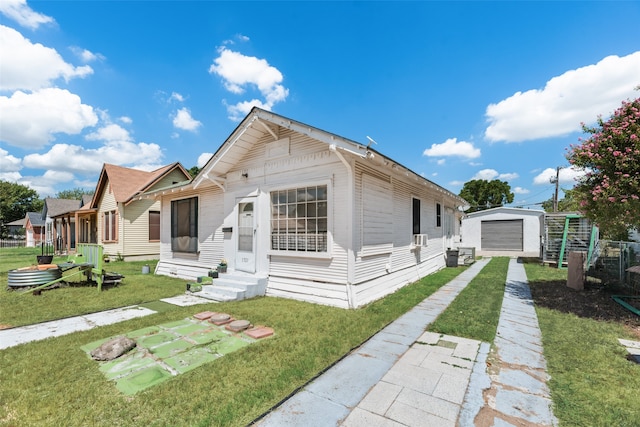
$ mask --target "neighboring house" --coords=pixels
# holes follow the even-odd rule
[[[207,273],[223,259],[227,259],[230,273],[257,276],[267,279],[266,295],[291,298],[346,308],[358,307],[380,298],[445,266],[445,249],[458,243],[460,206],[466,204],[464,200],[367,146],[258,108],[253,108],[192,181],[146,193],[162,202],[160,259],[155,272],[192,280]]]
[[[8,236],[15,239],[24,237],[23,234],[25,220],[26,219],[22,218],[5,224],[7,230]]]
[[[140,194],[161,187],[169,186],[190,179],[189,172],[177,162],[150,172],[108,164],[104,164],[91,202],[75,212],[79,242],[84,243],[98,243],[102,245],[105,254],[112,258],[119,257],[130,259],[157,259],[160,252],[160,202],[145,198],[139,198]]]
[[[75,199],[67,199],[45,198],[42,216],[45,221],[45,242],[53,246],[54,250],[59,253],[69,253],[75,250],[76,244],[75,225],[75,221],[73,213],[82,206],[83,201]]]
[[[36,247],[41,245],[45,240],[45,219],[43,219],[42,212],[27,212],[24,220],[24,224],[26,239],[26,247]]]
[[[460,247],[476,247],[476,256],[489,256],[496,255],[534,257],[541,257],[544,232],[545,211],[503,207],[498,207],[468,214],[462,219],[461,228],[461,240]]]

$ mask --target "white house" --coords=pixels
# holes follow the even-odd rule
[[[461,221],[461,240],[460,247],[476,247],[476,255],[485,256],[499,255],[531,257],[542,257],[542,241],[544,234],[544,211],[517,208],[499,207],[467,214]]]
[[[161,199],[161,248],[156,273],[192,280],[207,273],[223,259],[227,260],[230,274],[252,275],[267,279],[266,294],[347,308],[358,307],[384,296],[445,266],[445,249],[458,243],[460,206],[466,204],[463,199],[366,146],[319,129],[255,107],[231,134],[193,180],[148,192],[143,196]]]

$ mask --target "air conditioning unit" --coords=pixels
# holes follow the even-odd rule
[[[413,237],[413,242],[414,246],[419,247],[426,247],[428,244],[428,235],[426,234],[415,234]]]

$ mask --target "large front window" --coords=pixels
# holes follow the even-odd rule
[[[311,186],[271,192],[271,249],[283,251],[327,252],[327,185]]]
[[[193,253],[197,252],[198,246],[198,239],[197,234],[198,226],[197,222],[198,216],[198,199],[194,197],[186,199],[171,201],[171,247],[173,252],[186,252]]]

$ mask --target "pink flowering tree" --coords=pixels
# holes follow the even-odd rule
[[[640,228],[640,98],[630,101],[624,101],[609,120],[604,121],[599,117],[597,127],[588,127],[583,124],[583,131],[592,135],[587,139],[580,138],[580,144],[569,146],[567,157],[570,164],[585,171],[585,175],[574,189],[574,196],[579,203],[582,212],[600,227],[604,238],[617,239],[625,237],[629,228]]]

